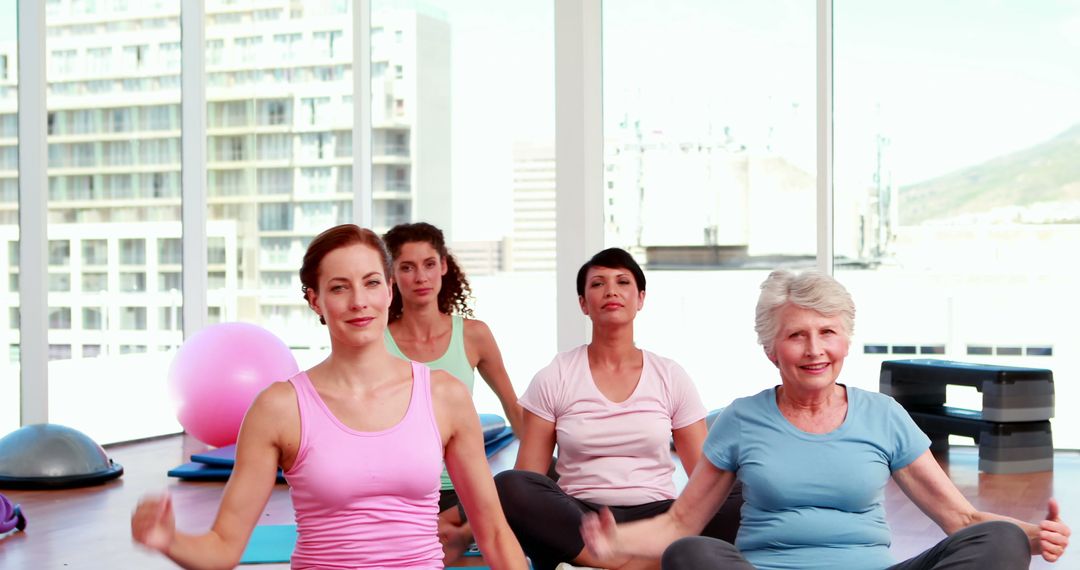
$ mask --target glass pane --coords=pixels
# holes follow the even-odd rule
[[[48,212],[50,421],[80,429],[101,444],[180,431],[164,386],[173,350],[183,341],[180,331],[158,320],[161,311],[178,311],[182,301],[179,291],[159,292],[158,265],[179,263],[172,254],[181,237],[180,210],[180,0],[150,2],[50,2],[46,9],[46,56],[49,166],[49,197]],[[124,347],[145,344],[153,348],[137,352]]]
[[[554,18],[552,2],[541,0],[510,2],[491,0],[409,3],[374,0],[371,29],[373,208],[375,230],[382,232],[401,222],[424,221],[443,229],[450,250],[470,282],[473,294],[468,306],[492,329],[514,387],[520,395],[536,372],[555,356],[554,251]],[[478,379],[474,400],[479,411],[503,414],[496,396]],[[520,319],[519,303],[527,297],[536,319]]]
[[[926,357],[970,362],[1050,368],[1055,377],[1057,417],[1052,420],[1055,448],[1080,448],[1080,416],[1062,412],[1080,405],[1080,385],[1067,380],[1080,374],[1080,346],[1073,326],[1080,318],[1080,306],[1074,301],[1080,282],[1075,245],[1080,241],[1080,76],[1076,73],[1080,50],[1075,22],[1080,21],[1080,7],[1073,3],[984,2],[905,2],[843,0],[835,8],[836,229],[835,246],[838,275],[852,291],[859,309],[858,336],[844,373],[858,385],[875,389],[882,360]],[[979,409],[982,397],[973,390],[948,393],[949,405]],[[918,43],[902,31],[920,29]]]
[[[18,174],[18,121],[17,88],[18,82],[17,19],[17,2],[0,2],[0,257],[0,266],[7,274],[7,285],[0,289],[0,315],[7,315],[8,322],[0,326],[0,345],[7,352],[0,360],[0,435],[9,433],[20,425],[19,409],[20,395],[18,262],[19,235],[18,216],[19,179]]]
[[[107,240],[101,239],[86,239],[82,241],[82,257],[81,261],[84,266],[103,266],[108,264],[108,244]]]
[[[777,383],[775,368],[763,355],[753,330],[753,311],[760,282],[776,266],[813,266],[815,262],[816,146],[815,3],[778,0],[738,2],[636,0],[604,3],[603,38],[606,245],[626,248],[641,262],[648,278],[648,299],[634,329],[638,345],[680,362],[695,381],[706,407],[714,408]],[[721,346],[726,368],[738,382],[718,379],[715,372],[717,348]]]
[[[241,0],[228,2],[206,1],[208,213],[208,317],[211,322],[244,321],[263,325],[296,350],[301,363],[320,359],[329,341],[300,294],[298,271],[304,250],[313,236],[335,224],[351,221],[353,207],[351,139],[352,117],[352,1],[268,3],[263,1]]]

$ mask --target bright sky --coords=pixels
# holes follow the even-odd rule
[[[901,185],[921,181],[1041,142],[1080,121],[1080,6],[1066,1],[915,0],[902,3],[885,0],[837,0],[834,10],[837,179],[862,188],[870,183],[877,135],[886,136],[895,182]],[[625,117],[640,119],[645,129],[685,140],[716,138],[725,126],[753,149],[769,148],[809,171],[814,171],[816,106],[815,3],[804,0],[721,2],[714,0],[608,0],[603,7],[605,128],[609,131]],[[454,79],[454,193],[466,204],[474,193],[477,201],[454,212],[460,239],[477,227],[497,237],[507,230],[477,213],[506,198],[495,161],[506,157],[500,146],[508,140],[553,139],[554,87],[551,1],[448,0],[438,3],[452,25]]]
[[[394,8],[416,8],[443,15],[450,24],[451,43],[452,121],[451,150],[453,206],[453,241],[500,239],[512,232],[512,149],[515,141],[554,142],[554,117],[553,2],[549,0],[510,1],[500,0],[444,0],[438,1],[372,0],[372,12]]]
[[[902,184],[929,178],[1046,140],[1080,122],[1080,7],[1074,2],[1047,0],[1038,2],[969,0],[892,2],[859,0],[843,0],[835,8],[836,98],[835,103],[839,146],[841,132],[859,132],[879,123],[891,141],[898,181]],[[841,148],[837,149],[837,161],[842,160]]]
[[[925,179],[1045,140],[1080,121],[1080,9],[1075,2],[1056,1],[916,0],[900,3],[889,0],[837,0],[834,8],[835,100],[837,164],[842,170],[844,159],[864,163],[877,132],[889,137],[899,183],[909,183]],[[606,3],[604,35],[606,120],[611,125],[616,108],[635,107],[648,127],[666,131],[688,131],[709,121],[731,126],[738,137],[756,147],[772,128],[774,148],[798,164],[813,164],[816,94],[815,3],[802,0],[743,2],[637,0]]]
[[[887,136],[895,181],[904,184],[920,181],[1043,141],[1080,121],[1080,6],[1066,0],[953,0],[945,3],[934,0],[835,0],[836,156],[839,180],[867,184],[877,134]],[[604,87],[605,125],[609,130],[625,116],[640,119],[647,131],[659,131],[682,140],[715,138],[725,126],[752,148],[770,147],[810,171],[815,161],[815,3],[804,0],[719,1],[715,0],[608,0],[604,6]],[[452,87],[452,157],[456,239],[496,239],[509,232],[511,148],[515,141],[554,142],[553,0],[373,0],[373,10],[427,5],[446,17],[451,27]],[[15,38],[15,0],[0,0],[0,41]]]
[[[17,22],[16,12],[17,0],[0,0],[0,42],[11,41],[16,39]]]

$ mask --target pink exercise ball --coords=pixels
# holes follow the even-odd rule
[[[169,372],[168,385],[176,406],[178,420],[187,432],[202,442],[218,447],[235,443],[245,414],[259,392],[274,382],[287,380],[298,372],[299,367],[290,349],[272,333],[257,325],[239,322],[210,325],[187,339],[174,356]]]

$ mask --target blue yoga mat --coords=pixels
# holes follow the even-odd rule
[[[194,462],[201,463],[208,465],[223,466],[231,468],[235,464],[236,445],[233,444],[223,447],[192,455],[190,459]]]
[[[255,527],[248,544],[243,553],[239,563],[244,564],[289,562],[297,539],[296,525],[260,525]]]
[[[486,446],[498,443],[505,447],[504,441],[508,434],[513,434],[501,416],[494,414],[480,414],[481,426]],[[191,462],[215,466],[231,467],[235,464],[236,445],[232,444],[201,453],[191,455]]]
[[[194,462],[189,462],[171,469],[167,473],[168,476],[184,479],[201,480],[215,480],[226,479],[231,475],[232,467],[224,467]]]
[[[167,472],[167,476],[178,478],[182,480],[199,481],[225,481],[231,476],[232,470],[232,465],[213,465],[197,462],[190,462],[171,469]],[[280,469],[278,469],[277,480],[278,483],[285,483],[286,481]]]
[[[499,451],[506,447],[516,439],[510,427],[505,427],[502,433],[485,442],[485,452],[487,457],[489,458]]]
[[[240,564],[280,563],[289,561],[293,552],[297,538],[296,525],[259,525],[254,528],[250,540],[241,557]],[[465,556],[481,556],[474,544],[465,554]]]
[[[216,481],[227,480],[231,474],[235,459],[235,446],[227,446],[204,453],[191,455],[193,461],[176,467],[167,472],[167,476],[188,480]],[[515,440],[512,430],[506,426],[502,432],[492,437],[485,445],[486,456],[490,457],[507,446]],[[286,482],[279,468],[278,475],[278,482]]]
[[[501,435],[507,427],[505,419],[497,414],[479,414],[482,431],[485,443],[489,442],[492,439]]]
[[[191,455],[191,462],[175,467],[167,472],[168,476],[186,480],[219,481],[227,480],[235,463],[236,445],[232,444],[200,453]],[[488,458],[514,441],[512,431],[501,416],[494,414],[479,414]],[[286,482],[279,469],[278,474],[278,482]]]
[[[200,454],[191,455],[193,461],[176,467],[167,472],[168,476],[184,480],[201,481],[226,481],[231,475],[233,466],[235,462],[235,446],[228,446]],[[490,457],[512,443],[515,439],[512,430],[506,426],[503,431],[485,444],[486,456]],[[277,481],[285,484],[285,478],[279,468]]]

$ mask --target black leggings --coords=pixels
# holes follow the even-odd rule
[[[464,509],[455,490],[450,489],[448,490],[440,490],[440,495],[438,505],[438,509],[440,514],[450,509],[456,509],[462,522],[467,522],[467,517]]]
[[[534,570],[552,570],[561,562],[572,562],[585,547],[580,532],[581,516],[586,512],[596,512],[603,506],[569,497],[550,477],[530,471],[510,470],[495,475],[495,482],[506,518],[525,552],[530,557]],[[723,506],[701,534],[732,542],[738,530],[742,502],[741,486],[736,485]],[[608,507],[618,523],[649,518],[667,512],[673,500],[662,500],[640,505]]]
[[[967,527],[946,538],[933,547],[919,555],[901,563],[892,566],[887,570],[1015,570],[1028,568],[1031,560],[1029,543],[1026,535],[1016,524],[1002,521],[992,521]],[[662,570],[693,570],[714,569],[753,570],[753,567],[731,543],[704,537],[687,537],[675,542],[665,550],[662,559]]]

